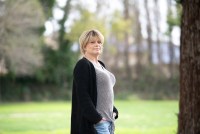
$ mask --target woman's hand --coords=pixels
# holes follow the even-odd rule
[[[98,123],[104,122],[107,121],[106,118],[103,117]]]
[[[113,118],[114,120],[117,114],[114,112],[113,113]]]

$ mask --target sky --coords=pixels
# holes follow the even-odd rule
[[[57,21],[61,19],[64,13],[63,12],[63,11],[58,8],[54,8],[53,11],[53,15],[56,20],[51,20],[51,22],[49,21],[48,20],[45,24],[46,30],[44,34],[44,35],[48,36],[49,35],[54,31],[55,31],[58,29],[59,29],[56,19]],[[166,0],[158,0],[160,8],[160,10],[159,8],[161,14],[160,17],[161,21],[160,22],[160,28],[162,33],[164,34],[167,29],[166,18],[167,10],[167,6]],[[120,0],[108,0],[104,2],[107,2],[109,6],[109,7],[105,9],[106,11],[105,13],[109,15],[110,14],[111,14],[116,10],[123,11],[123,8],[120,2]],[[141,15],[140,20],[142,24],[142,33],[143,37],[147,38],[146,27],[145,29],[146,24],[145,15],[145,10],[143,10],[143,1],[139,1],[138,4],[141,10],[140,9]],[[95,0],[75,0],[70,4],[76,4],[76,2],[81,2],[83,6],[86,6],[90,12],[95,12],[96,8]],[[175,45],[179,46],[180,44],[180,29],[179,27],[175,27],[172,32],[173,42]],[[69,17],[69,21],[66,22],[66,26],[69,27],[73,23],[73,19],[79,16],[79,14],[75,12],[73,12]],[[60,7],[64,7],[66,0],[57,0],[57,2]],[[150,9],[153,9],[154,8],[152,3],[155,2],[152,0],[148,0],[151,1],[149,5]],[[154,33],[153,35],[153,39],[156,39],[156,35]],[[164,41],[168,39],[165,39],[165,36],[162,36]],[[153,32],[155,33],[154,30]]]

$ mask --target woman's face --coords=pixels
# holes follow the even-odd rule
[[[98,37],[92,37],[92,38],[87,44],[85,48],[85,53],[96,56],[100,55],[102,51],[102,44]]]

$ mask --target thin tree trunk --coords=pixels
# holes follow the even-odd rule
[[[141,25],[139,18],[140,13],[138,7],[137,8],[138,2],[139,1],[135,0],[134,3],[133,7],[133,11],[135,14],[136,32],[135,30],[136,34],[135,36],[136,50],[136,61],[137,59],[136,65],[136,69],[135,67],[136,73],[136,77],[139,78],[142,70],[141,59],[142,61],[141,57],[142,59],[142,52],[141,48],[142,40]]]
[[[180,52],[181,56],[180,57],[180,98],[179,107],[178,130],[178,134],[200,134],[200,7],[200,1],[198,0],[183,0],[182,4],[183,8],[183,12],[181,26],[181,43]]]
[[[65,25],[64,25],[66,20],[68,19],[70,9],[71,5],[70,6],[71,0],[67,0],[66,3],[65,7],[64,8],[64,15],[60,22],[59,22],[61,27],[59,31],[59,44],[61,45],[65,42],[64,38],[65,32]]]
[[[169,68],[170,78],[172,78],[174,74],[174,65],[173,67],[174,61],[174,57],[175,57],[173,44],[172,39],[172,33],[173,27],[169,25],[169,40],[168,44],[169,48],[168,46],[169,54]],[[169,0],[167,1],[168,9],[168,14],[171,14],[172,11],[171,6],[171,0]]]
[[[148,2],[149,1],[145,0],[145,4],[143,5],[145,5],[145,9],[147,20],[147,32],[148,36],[147,40],[148,50],[148,60],[149,64],[152,64],[153,63],[153,59],[152,54],[153,53],[152,46],[152,34],[151,23],[150,16],[149,11],[150,13],[148,6]]]
[[[130,61],[129,56],[129,44],[130,46],[129,41],[129,36],[128,32],[126,32],[124,33],[125,37],[125,45],[124,49],[125,47],[124,52],[124,59],[125,57],[124,61],[125,63],[126,73],[127,79],[131,79],[132,77],[132,73],[129,62]],[[129,0],[124,0],[124,19],[126,20],[130,19],[129,12]]]
[[[173,78],[174,74],[174,49],[172,40],[172,36],[170,32],[169,39],[169,66],[170,78]]]
[[[67,0],[66,3],[66,4],[64,8],[64,14],[63,18],[59,21],[60,27],[58,40],[59,44],[59,50],[62,54],[63,52],[61,51],[67,51],[63,49],[63,48],[67,47],[64,45],[68,45],[71,44],[64,38],[65,36],[65,22],[67,21],[69,14],[71,6],[71,0]],[[62,75],[61,78],[62,76],[61,80],[63,81],[60,81],[62,85],[63,86],[69,88],[70,88],[70,84],[69,84],[71,80],[71,78],[67,78],[71,76]],[[70,64],[70,62],[71,58],[69,56],[68,60],[69,58],[69,61],[65,61]],[[66,69],[67,67],[70,71],[70,65],[66,66]],[[68,48],[68,53],[70,48],[71,47],[67,46]],[[63,70],[62,74],[66,74],[65,73],[64,71],[66,70]]]
[[[162,52],[161,48],[160,44],[161,46],[160,41],[160,32],[161,34],[160,29],[160,14],[158,0],[154,0],[155,4],[154,13],[155,11],[154,15],[155,13],[155,18],[156,28],[157,34],[156,32],[157,41],[156,39],[157,49],[157,53],[158,63],[161,64],[162,64]]]

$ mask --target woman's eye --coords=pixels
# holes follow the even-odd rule
[[[94,41],[89,42],[92,44],[99,43],[97,44],[102,44],[101,41],[96,41],[98,42]]]

